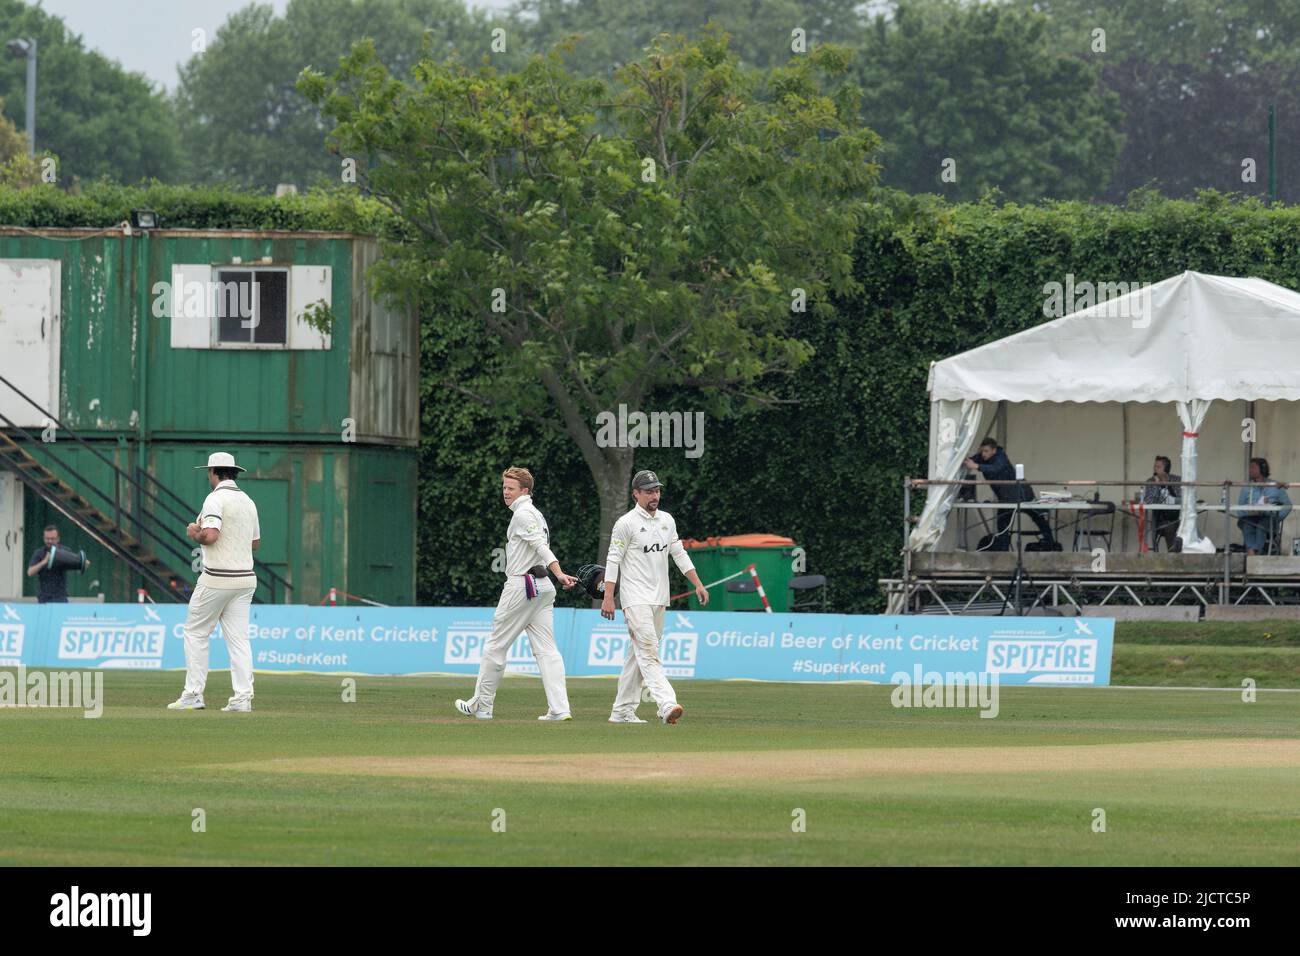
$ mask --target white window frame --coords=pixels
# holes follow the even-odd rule
[[[174,263],[172,268],[171,345],[172,349],[232,349],[282,351],[327,351],[332,349],[332,335],[320,332],[308,324],[303,317],[307,309],[320,302],[332,308],[333,271],[331,266],[266,263],[229,262],[214,264]],[[284,343],[220,342],[220,319],[217,315],[216,284],[220,273],[230,271],[253,272],[281,272],[286,274],[286,323]],[[202,316],[186,320],[176,312],[184,305],[184,284],[187,280],[202,282],[206,291],[205,313],[208,320],[206,339],[194,329],[178,324],[184,321],[202,321]]]
[[[279,265],[227,264],[212,266],[212,279],[215,299],[212,303],[211,328],[212,348],[221,350],[238,349],[284,351],[289,350],[291,335],[290,328],[293,322],[292,309],[292,271],[289,266]],[[223,341],[220,337],[220,324],[222,316],[217,315],[221,297],[217,291],[221,273],[234,271],[257,273],[282,273],[285,277],[285,340],[281,342],[239,342]],[[254,302],[254,316],[260,325],[260,295]],[[255,276],[252,282],[258,283]]]

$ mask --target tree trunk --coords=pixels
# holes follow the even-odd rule
[[[597,551],[591,563],[603,564],[607,555],[613,526],[619,516],[628,510],[630,501],[630,484],[635,451],[629,447],[603,447],[598,444],[580,402],[574,398],[553,369],[542,369],[541,382],[554,401],[563,419],[565,431],[573,439],[587,464],[595,482],[600,504],[600,531]],[[629,404],[639,401],[640,395],[630,395],[625,397]],[[599,409],[587,409],[593,414]]]
[[[632,476],[633,452],[632,448],[602,448],[602,463],[598,469],[593,469],[593,475],[598,492],[600,507],[600,520],[598,549],[593,563],[604,565],[608,554],[613,526],[619,517],[631,508],[630,481]],[[592,607],[600,607],[600,601],[593,601]]]
[[[603,565],[609,549],[613,526],[619,517],[631,508],[630,482],[633,464],[633,448],[608,448],[604,452],[602,466],[593,473],[600,503],[599,543],[595,563]]]

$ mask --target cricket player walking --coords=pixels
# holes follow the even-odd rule
[[[634,475],[632,493],[637,505],[615,522],[604,572],[605,587],[601,615],[613,621],[615,581],[618,590],[629,635],[629,648],[619,680],[610,723],[646,723],[635,715],[644,683],[656,704],[658,715],[665,724],[675,724],[684,714],[660,662],[658,653],[669,596],[667,556],[671,555],[678,568],[694,585],[696,597],[705,606],[710,598],[678,536],[672,515],[659,509],[662,485],[653,471],[643,470]]]
[[[484,648],[474,695],[468,700],[456,699],[455,706],[460,714],[491,720],[496,692],[505,669],[507,652],[520,633],[526,631],[540,673],[548,705],[548,712],[537,719],[559,721],[571,720],[563,660],[555,645],[553,611],[556,590],[545,573],[549,569],[567,590],[577,584],[577,578],[564,573],[549,546],[549,530],[544,517],[532,502],[533,476],[526,468],[510,467],[502,473],[502,500],[512,513],[507,532],[505,582],[493,620],[492,632]]]
[[[187,526],[186,535],[201,546],[203,570],[189,600],[184,636],[187,671],[184,691],[179,699],[167,706],[176,711],[205,709],[203,694],[208,673],[210,636],[219,621],[228,647],[231,669],[232,694],[223,712],[250,712],[253,695],[252,659],[248,633],[250,605],[257,584],[252,553],[260,547],[260,528],[256,506],[246,493],[237,487],[234,478],[245,469],[235,464],[232,454],[217,452],[211,455],[206,466],[211,490],[196,521]]]

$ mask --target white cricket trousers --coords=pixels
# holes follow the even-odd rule
[[[492,713],[496,693],[505,669],[508,650],[522,632],[526,632],[533,655],[537,662],[547,700],[549,714],[564,714],[570,712],[563,659],[557,649],[554,636],[553,609],[556,592],[548,578],[536,581],[536,597],[528,599],[523,576],[511,576],[503,589],[493,620],[492,632],[484,648],[474,695],[468,702],[471,708]]]
[[[658,716],[662,717],[677,704],[675,693],[666,676],[659,658],[659,646],[664,624],[665,606],[635,605],[622,608],[629,635],[629,647],[619,679],[613,714],[633,715],[640,702],[643,683],[649,691],[656,705]]]
[[[209,668],[209,649],[210,635],[219,622],[226,641],[231,665],[232,699],[252,701],[253,693],[252,657],[248,633],[251,601],[257,586],[234,589],[213,588],[198,582],[191,594],[184,631],[185,652],[187,668],[185,692],[195,694],[203,694]]]

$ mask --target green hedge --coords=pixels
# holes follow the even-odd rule
[[[129,219],[132,209],[150,209],[158,214],[160,228],[353,231],[376,235],[393,226],[391,218],[378,203],[361,198],[355,189],[341,188],[282,197],[224,188],[198,188],[157,184],[142,186],[124,186],[98,181],[75,192],[44,185],[18,190],[0,186],[0,225],[36,228],[109,227]]]
[[[1188,269],[1230,275],[1254,275],[1300,291],[1300,210],[1204,193],[1194,202],[1137,194],[1126,208],[1071,202],[1030,206],[978,204],[951,206],[936,198],[887,193],[857,243],[855,271],[864,291],[826,316],[800,314],[796,328],[817,350],[814,359],[784,385],[784,394],[800,403],[706,424],[704,456],[687,460],[679,450],[642,449],[636,466],[654,468],[668,484],[664,507],[675,515],[683,537],[761,531],[790,535],[808,550],[808,571],[829,576],[835,611],[878,612],[885,603],[875,581],[900,570],[902,476],[924,474],[927,459],[928,405],[925,387],[929,363],[1041,323],[1044,284],[1074,273],[1076,280],[1154,282]],[[484,409],[430,385],[450,347],[426,322],[421,336],[423,377],[417,591],[421,603],[488,605],[496,600],[501,576],[492,570],[492,550],[501,545],[506,515],[499,498],[499,473],[507,464],[526,464],[538,478],[537,499],[552,527],[554,545],[567,570],[604,557],[596,553],[598,514],[594,484],[575,449],[562,435],[542,434],[530,420],[501,421]],[[30,227],[113,225],[138,207],[155,209],[166,227],[386,231],[395,225],[380,207],[344,190],[287,197],[160,186],[133,188],[95,184],[76,194],[44,188],[0,191],[0,223]],[[699,396],[681,391],[646,403],[650,409],[699,409]],[[477,329],[455,333],[467,341],[482,341]],[[484,341],[481,361],[494,361]],[[575,594],[560,603],[581,603]]]
[[[863,295],[837,304],[834,317],[799,316],[802,334],[816,347],[816,356],[785,388],[802,403],[705,426],[705,454],[696,461],[662,448],[638,450],[637,467],[653,467],[669,486],[664,501],[684,536],[761,531],[790,535],[808,549],[808,572],[828,574],[835,611],[876,612],[885,606],[876,579],[901,571],[901,479],[926,472],[928,433],[928,363],[1044,322],[1042,285],[1073,272],[1077,281],[1157,281],[1187,269],[1230,275],[1253,275],[1300,290],[1300,209],[1233,201],[1209,192],[1193,202],[1138,195],[1127,209],[1074,202],[1031,206],[980,204],[947,206],[932,198],[891,196],[861,235],[856,257]],[[498,499],[498,474],[508,462],[530,466],[538,477],[537,500],[551,523],[556,550],[567,569],[598,558],[596,490],[577,454],[563,439],[541,436],[527,423],[501,423],[471,405],[448,399],[423,403],[419,595],[421,602],[493,603],[501,579],[490,570],[490,548],[499,545],[506,515]],[[651,408],[691,407],[691,395],[661,396]],[[437,362],[438,348],[425,349],[426,370]]]

